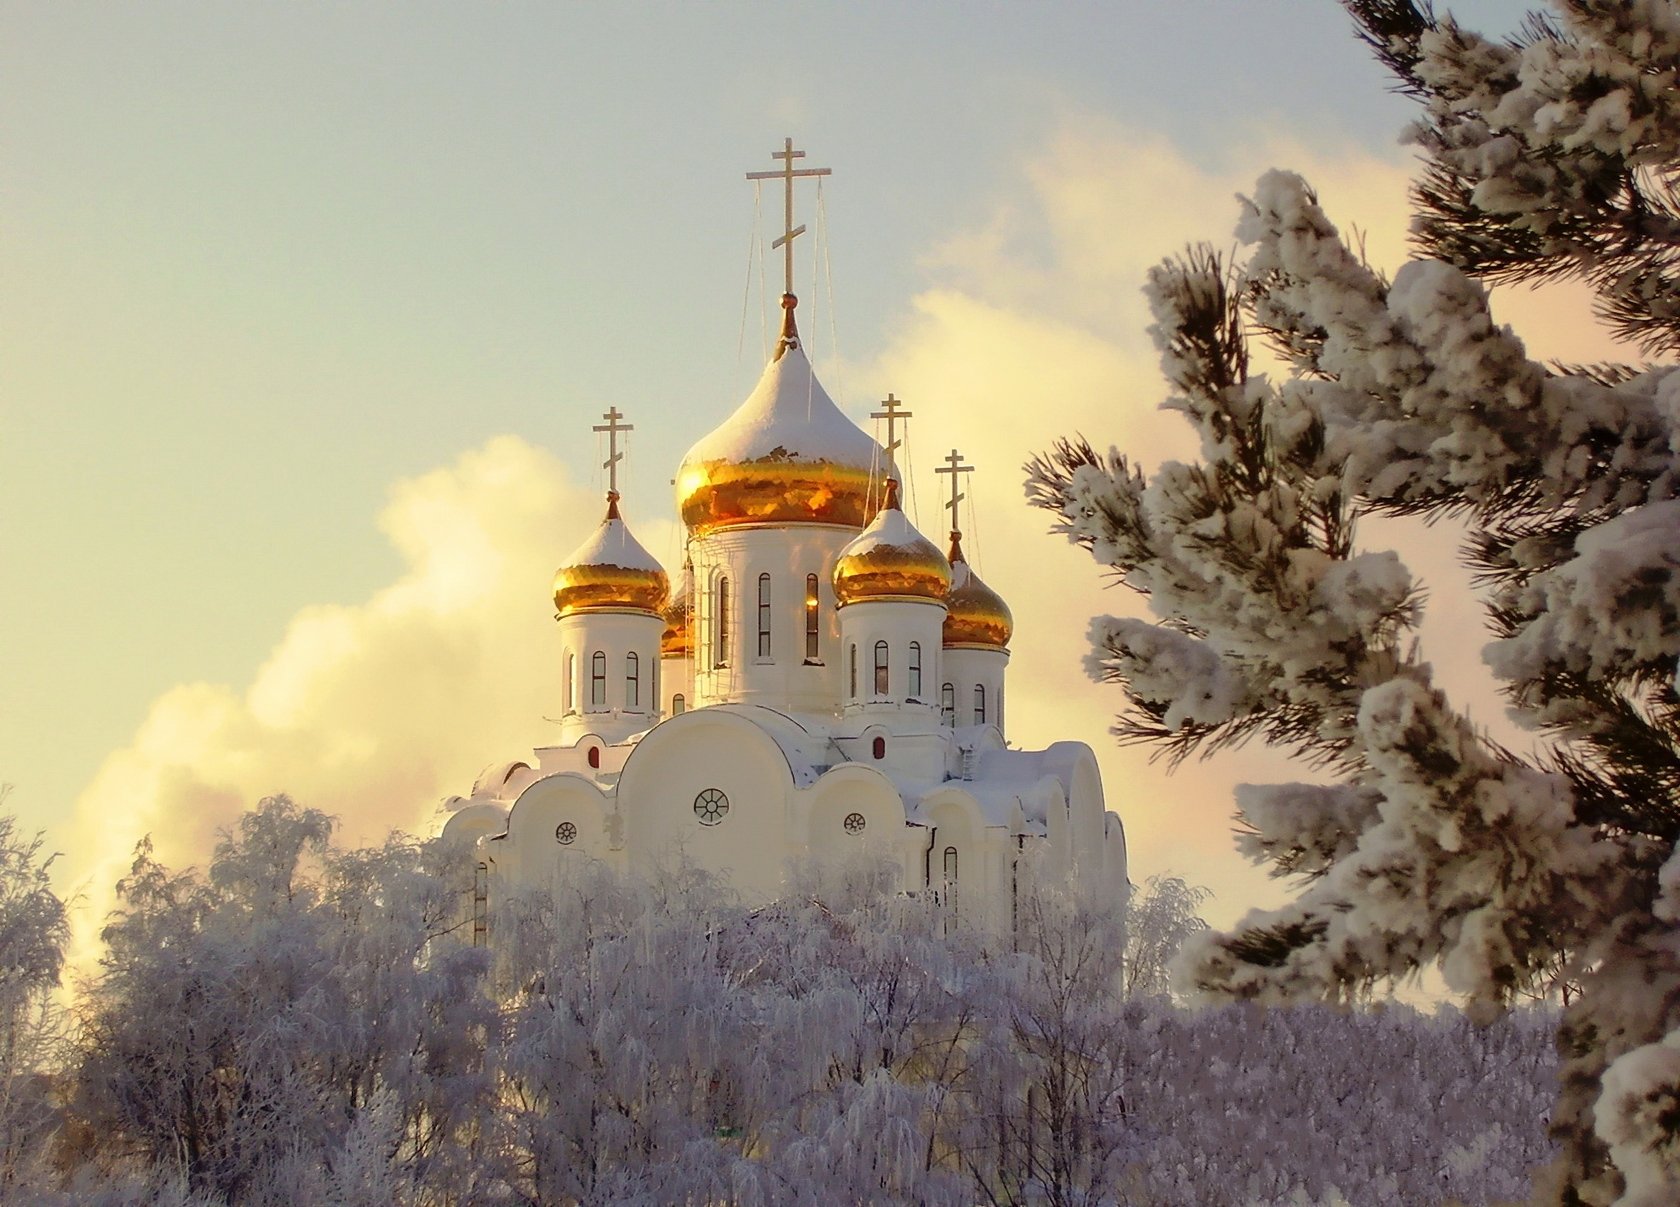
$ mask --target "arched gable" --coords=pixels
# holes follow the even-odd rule
[[[536,781],[521,794],[508,814],[505,849],[498,853],[499,870],[512,890],[545,887],[561,859],[580,857],[608,858],[616,843],[608,825],[613,804],[590,779],[573,772],[560,772]]]
[[[889,778],[873,766],[855,763],[841,763],[823,774],[812,786],[797,795],[804,849],[809,856],[820,859],[843,857],[862,849],[882,850],[902,859],[907,844],[904,802]]]
[[[748,900],[769,900],[780,894],[792,838],[791,806],[794,790],[794,768],[782,746],[763,728],[733,711],[707,708],[672,717],[648,732],[631,752],[618,783],[617,794],[632,869],[651,875],[682,853],[727,876],[732,887]]]
[[[501,833],[505,828],[508,812],[506,806],[486,801],[480,801],[467,804],[450,814],[441,831],[441,837],[450,842],[458,841],[465,847],[474,844],[483,837]]]

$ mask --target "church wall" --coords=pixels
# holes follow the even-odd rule
[[[922,799],[921,811],[932,831],[926,862],[928,885],[968,925],[1001,932],[1010,922],[1006,861],[1012,845],[1004,827],[989,827],[974,797],[956,787],[939,788]],[[950,877],[953,855],[956,873],[954,883]]]
[[[623,816],[631,871],[650,876],[684,855],[706,868],[725,874],[745,900],[771,900],[781,892],[788,857],[804,836],[792,832],[790,821],[793,785],[790,767],[779,746],[753,723],[731,714],[704,710],[669,719],[642,739],[627,762],[616,791]]]
[[[642,612],[585,611],[572,613],[559,619],[560,651],[557,680],[562,744],[573,744],[586,733],[595,733],[611,743],[651,727],[659,718],[660,699],[659,668],[659,644],[664,626],[662,618]],[[595,675],[596,655],[601,655],[599,680]]]
[[[1007,651],[981,647],[955,646],[942,650],[942,676],[938,689],[942,694],[944,684],[951,684],[955,727],[961,728],[977,724],[990,724],[1004,734],[1005,672],[1009,656]],[[985,714],[983,720],[977,717],[977,687],[984,690]]]
[[[858,532],[840,525],[793,524],[770,527],[734,527],[693,539],[690,545],[695,587],[694,683],[693,704],[766,702],[786,711],[832,713],[839,692],[839,632],[830,577],[838,553]],[[815,575],[818,637],[816,658],[807,658],[806,615],[808,577]],[[759,653],[759,576],[769,575],[769,653]],[[729,579],[727,640],[719,644],[719,580]]]
[[[662,717],[670,717],[686,711],[694,705],[693,661],[688,657],[673,657],[661,657],[660,711]]]
[[[934,709],[941,676],[941,632],[946,608],[937,602],[870,598],[849,604],[839,610],[841,694],[846,712],[873,705],[904,705],[909,703]],[[876,669],[877,642],[886,645],[886,686],[882,691]],[[911,643],[919,645],[920,675],[912,676]]]

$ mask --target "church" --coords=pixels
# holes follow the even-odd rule
[[[478,870],[474,933],[487,935],[499,900],[547,887],[568,860],[598,860],[629,874],[651,875],[680,857],[723,875],[745,902],[776,900],[794,867],[868,852],[896,868],[903,892],[932,893],[972,924],[1000,934],[1012,928],[1022,862],[1030,858],[1037,877],[1123,900],[1128,886],[1123,824],[1108,810],[1093,750],[1076,741],[1026,751],[1008,743],[1006,675],[1014,620],[1004,600],[964,559],[956,508],[965,467],[955,449],[939,472],[949,475],[951,528],[945,552],[913,526],[899,503],[895,398],[886,400],[887,448],[849,419],[825,392],[800,344],[792,279],[793,181],[827,169],[796,169],[789,139],[780,171],[750,174],[786,184],[786,278],[781,335],[756,387],[735,412],[691,447],[674,478],[687,551],[677,582],[635,538],[620,511],[617,435],[629,429],[615,407],[605,414],[610,488],[600,524],[553,576],[558,732],[554,743],[484,771],[469,795],[444,802],[441,831],[472,843]]]

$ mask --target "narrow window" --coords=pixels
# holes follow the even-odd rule
[[[488,926],[488,864],[481,862],[476,864],[475,869],[473,896],[473,921],[472,942],[474,947],[486,946]]]
[[[593,769],[599,769],[600,765],[600,747],[596,746],[591,746],[588,750],[586,758],[589,767]]]
[[[885,696],[888,692],[889,673],[888,660],[888,643],[883,640],[879,640],[875,643],[874,652],[874,691],[877,696]]]
[[[718,667],[726,667],[728,662],[730,586],[728,577],[721,577],[718,581],[716,596],[717,612],[715,619],[715,644],[714,665]]]
[[[569,713],[573,711],[575,672],[575,655],[569,651],[566,656],[563,686],[563,713]]]
[[[944,850],[943,857],[944,879],[949,884],[956,884],[958,877],[958,856],[957,849],[953,846],[949,846]]]
[[[757,657],[768,658],[771,653],[771,579],[769,573],[762,573],[758,579],[758,600],[757,617],[758,621],[757,644]]]
[[[909,646],[908,679],[908,697],[913,700],[920,699],[922,692],[922,676],[921,647],[919,642],[911,642]]]
[[[805,605],[805,660],[814,661],[818,658],[819,650],[818,609],[819,604],[818,581],[816,574],[808,574],[806,578]]]
[[[873,759],[880,760],[884,758],[886,750],[886,739],[882,736],[878,736],[873,739],[872,748]]]
[[[943,724],[954,728],[954,689],[953,684],[947,682],[941,686],[941,711]]]
[[[637,653],[631,652],[626,655],[626,708],[631,709],[639,708],[640,685],[639,664],[639,657]]]
[[[856,700],[858,692],[857,683],[858,678],[857,647],[854,642],[850,647],[849,654],[849,698]]]
[[[672,703],[672,716],[679,715],[686,711],[686,699],[684,693],[678,693],[673,696]]]
[[[986,723],[986,695],[984,685],[978,684],[975,686],[974,701],[974,720],[977,725]]]
[[[606,700],[606,654],[600,650],[592,653],[591,668],[591,686],[590,701],[592,707],[604,707]]]

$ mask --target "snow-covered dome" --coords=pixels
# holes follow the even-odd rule
[[[871,523],[839,553],[832,580],[838,605],[842,606],[865,599],[892,598],[944,600],[952,582],[951,566],[935,545],[915,529],[899,506],[897,479],[888,479],[886,501]]]
[[[557,569],[553,582],[554,603],[560,617],[579,611],[641,611],[659,614],[670,590],[667,575],[658,562],[635,540],[619,514],[617,492],[608,494],[608,510],[599,528]]]
[[[878,444],[843,414],[816,379],[794,330],[792,298],[788,295],[782,336],[777,352],[749,397],[724,423],[694,445],[685,456],[676,479],[680,515],[691,533],[698,535],[721,528],[752,524],[802,522],[861,527],[867,518],[872,473],[877,479],[897,474]]]
[[[960,533],[953,532],[948,558],[951,572],[951,586],[946,598],[947,613],[942,632],[942,645],[946,647],[979,647],[997,649],[1006,649],[1013,632],[1012,613],[1001,596],[982,581],[965,559],[960,544]]]

